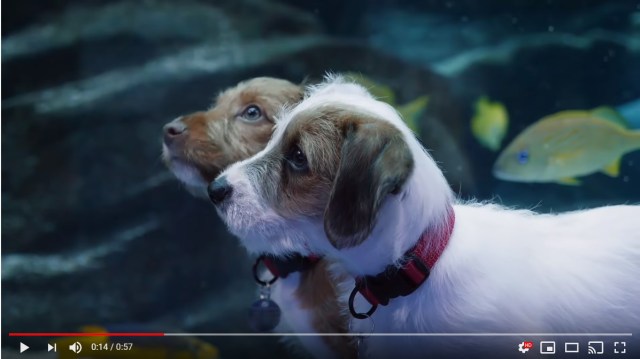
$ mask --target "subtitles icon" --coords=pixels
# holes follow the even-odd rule
[[[588,344],[588,354],[599,354],[597,355],[603,354],[604,350],[604,343],[601,341],[589,341]]]
[[[541,341],[540,344],[540,353],[543,354],[555,354],[556,350],[556,345],[555,341]]]
[[[522,353],[524,354],[525,353],[531,349],[533,348],[533,342],[528,341],[524,341],[519,344],[518,345],[518,350]]]
[[[577,342],[566,342],[565,345],[565,353],[579,353],[579,343]]]

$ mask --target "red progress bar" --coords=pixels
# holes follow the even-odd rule
[[[60,332],[58,333],[9,333],[9,337],[158,337],[165,336],[165,333],[158,332],[138,333],[86,333],[88,332],[74,333],[66,332],[64,333]]]

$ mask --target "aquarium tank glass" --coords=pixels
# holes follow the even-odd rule
[[[7,0],[2,8],[2,357],[65,357],[77,342],[88,350],[91,342],[59,337],[12,337],[9,332],[106,332],[249,333],[256,329],[247,312],[259,294],[251,269],[256,257],[248,254],[228,231],[205,194],[188,179],[200,175],[169,168],[162,149],[170,137],[184,130],[165,126],[175,119],[212,108],[221,92],[251,78],[263,76],[285,79],[296,85],[317,84],[328,73],[339,73],[365,85],[375,96],[395,107],[439,164],[461,201],[492,201],[510,207],[552,213],[640,201],[640,15],[640,1],[473,0],[315,0],[67,1]],[[139,356],[197,358],[305,358],[310,354],[282,342],[278,336],[185,337],[179,342],[160,340],[136,347]],[[212,170],[203,177],[211,181],[218,173]]]

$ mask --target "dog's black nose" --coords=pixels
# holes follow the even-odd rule
[[[219,204],[225,200],[232,192],[232,187],[227,181],[224,176],[218,178],[214,181],[208,186],[208,194],[211,201],[215,204]]]

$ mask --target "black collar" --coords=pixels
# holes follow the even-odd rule
[[[309,256],[303,256],[299,254],[295,254],[284,258],[277,257],[269,255],[261,255],[256,261],[253,267],[253,272],[255,280],[262,285],[272,284],[279,278],[285,278],[290,274],[296,272],[302,272],[307,270],[314,266],[321,258],[321,257],[313,255]],[[274,277],[270,281],[265,281],[259,278],[257,271],[257,268],[261,260]]]

